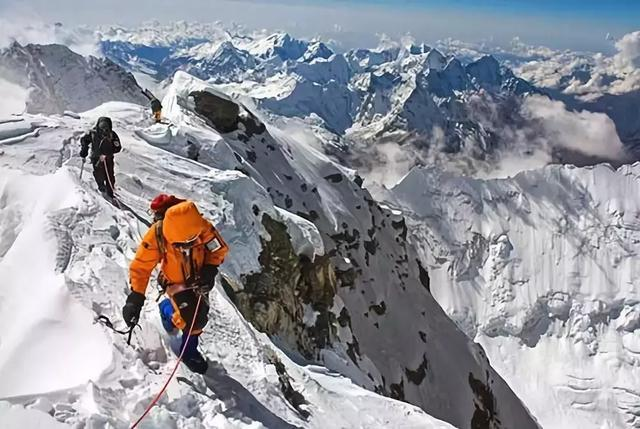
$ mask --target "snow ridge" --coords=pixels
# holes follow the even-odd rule
[[[80,119],[58,116],[28,116],[41,130],[39,135],[8,146],[0,136],[3,155],[0,159],[0,235],[3,246],[0,267],[6,283],[0,292],[1,320],[15,327],[0,334],[0,372],[6,382],[2,384],[0,398],[15,405],[0,402],[3,427],[16,428],[36,426],[46,428],[74,427],[80,425],[126,427],[143,411],[175,362],[160,326],[151,289],[143,312],[142,329],[135,332],[132,347],[127,346],[124,338],[93,322],[100,313],[116,321],[127,292],[127,268],[144,228],[130,212],[119,210],[99,197],[89,174],[78,180],[80,164],[71,143],[101,115],[111,116],[126,148],[117,158],[118,196],[138,213],[144,214],[150,197],[162,190],[195,199],[205,215],[216,222],[234,250],[223,269],[229,282],[242,284],[241,274],[260,269],[261,237],[268,238],[253,212],[253,206],[279,220],[279,211],[261,186],[241,172],[209,167],[147,144],[135,132],[147,129],[142,106],[112,102],[80,115]],[[174,382],[143,425],[156,428],[301,427],[305,428],[383,426],[393,422],[408,428],[449,428],[453,426],[432,418],[419,408],[366,391],[339,374],[309,363],[295,363],[266,336],[246,321],[220,286],[211,295],[212,322],[203,339],[204,353],[213,361],[206,379],[180,370],[186,382]],[[312,247],[312,254],[324,251],[312,223],[287,214],[291,237]],[[304,400],[295,407],[279,386],[288,384]],[[25,290],[31,297],[30,311],[14,311],[23,307]],[[27,271],[23,262],[34,257]],[[297,248],[305,254],[310,247]]]

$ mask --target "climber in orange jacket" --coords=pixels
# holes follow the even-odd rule
[[[219,266],[223,261],[228,251],[228,247],[215,227],[202,216],[193,202],[160,193],[151,203],[151,209],[154,214],[154,223],[144,237],[130,266],[130,279],[131,291],[122,310],[123,318],[129,327],[137,324],[144,301],[148,283],[155,266],[162,264],[158,282],[167,297],[159,305],[163,325],[170,334],[177,334],[178,330],[182,331],[181,344],[173,343],[172,348],[177,355],[184,348],[183,361],[192,372],[205,373],[208,365],[206,361],[197,349],[199,336],[208,321],[208,293],[213,289]],[[198,297],[202,298],[196,312]]]

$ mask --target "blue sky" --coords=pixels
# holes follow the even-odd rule
[[[640,0],[437,0],[197,0],[112,0],[108,1],[66,0],[0,0],[0,17],[10,17],[15,14],[45,21],[60,21],[68,25],[117,23],[125,25],[134,25],[146,20],[156,19],[160,21],[185,20],[237,22],[252,27],[286,30],[303,37],[318,35],[335,39],[349,47],[375,44],[379,34],[384,33],[396,37],[409,33],[419,41],[431,42],[448,37],[474,42],[481,40],[503,45],[517,35],[526,43],[546,45],[557,48],[611,52],[614,44],[604,38],[609,33],[616,38],[635,30],[640,30]]]
[[[470,11],[479,11],[510,14],[534,14],[551,17],[568,16],[578,19],[600,18],[605,17],[630,22],[634,20],[637,25],[640,14],[640,2],[636,0],[394,0],[328,0],[333,3],[371,5],[380,5],[401,8],[426,9],[436,10],[441,9],[454,9]],[[312,0],[308,0],[309,4],[315,2]]]

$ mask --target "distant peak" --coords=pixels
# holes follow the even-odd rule
[[[440,52],[436,49],[431,49],[427,54],[424,62],[425,68],[432,69],[440,71],[443,70],[446,64],[446,57]]]
[[[411,44],[408,48],[409,53],[413,55],[419,55],[424,54],[429,52],[432,48],[424,43],[420,43],[422,44]]]
[[[317,58],[329,59],[333,55],[333,51],[329,48],[322,42],[316,41],[310,44],[307,49],[304,55],[303,60],[307,62]]]
[[[496,86],[501,84],[502,78],[499,62],[491,55],[486,55],[466,66],[467,71],[479,85],[491,85]]]

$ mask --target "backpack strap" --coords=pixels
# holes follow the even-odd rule
[[[159,220],[155,225],[155,230],[157,246],[162,259],[164,259],[166,253],[166,249],[163,235],[162,230],[163,221]],[[159,294],[155,302],[157,302],[161,299],[165,292],[168,285],[161,270],[158,276],[158,288]]]
[[[162,230],[163,224],[163,220],[159,220],[156,224],[155,230],[157,243],[159,252],[160,252],[162,258],[165,258],[164,257],[166,253],[166,249],[163,235]]]

